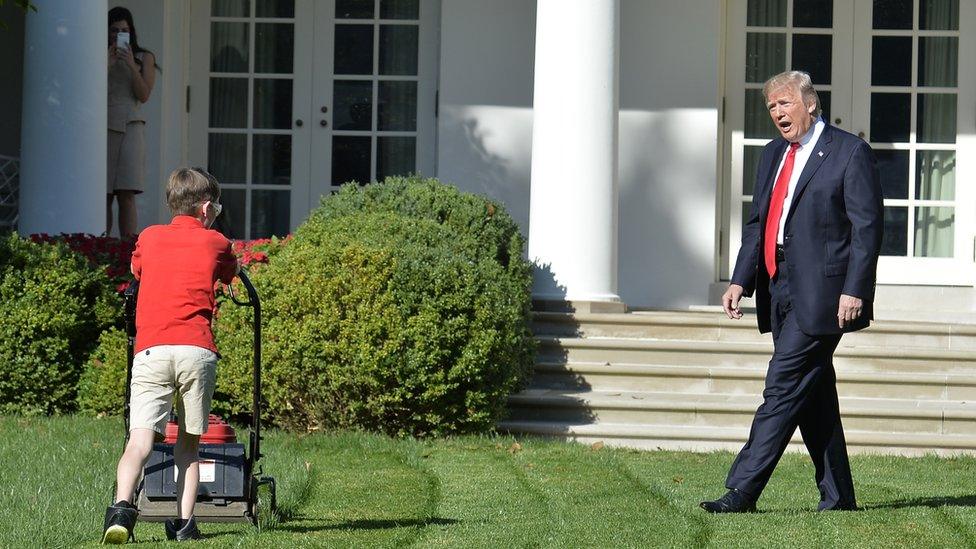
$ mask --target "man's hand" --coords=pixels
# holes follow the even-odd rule
[[[852,322],[860,317],[862,312],[863,303],[862,299],[844,294],[840,295],[838,311],[837,315],[839,327],[842,329]]]
[[[724,310],[730,319],[740,319],[743,315],[739,307],[739,303],[744,291],[743,287],[737,284],[730,284],[728,288],[722,297],[723,307]]]

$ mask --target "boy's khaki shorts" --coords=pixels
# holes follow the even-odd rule
[[[176,392],[177,411],[181,429],[189,434],[202,435],[207,429],[212,396],[214,391],[218,354],[208,349],[190,345],[158,345],[141,351],[134,356],[131,383],[130,429],[145,428],[164,434]]]

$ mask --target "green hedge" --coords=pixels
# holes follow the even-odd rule
[[[83,364],[97,341],[101,332],[120,321],[121,302],[103,268],[93,266],[82,256],[70,250],[63,244],[37,243],[11,235],[0,241],[0,337],[0,413],[31,414],[46,414],[67,412],[75,410],[76,388]]]
[[[98,345],[86,362],[78,384],[78,407],[82,412],[93,414],[121,415],[124,404],[127,355],[127,337],[123,329],[113,327],[101,334]]]
[[[262,299],[264,315],[265,396],[269,420],[279,425],[299,429],[354,427],[396,434],[429,435],[490,430],[505,411],[506,398],[524,382],[533,363],[534,341],[529,330],[531,267],[522,257],[523,240],[514,222],[498,204],[428,179],[400,178],[364,187],[348,186],[324,201],[273,260],[252,277]],[[225,357],[219,368],[215,408],[234,415],[250,411],[250,310],[224,302],[215,323],[219,347]]]

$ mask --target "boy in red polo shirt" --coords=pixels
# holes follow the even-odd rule
[[[200,437],[207,429],[218,356],[211,329],[211,322],[215,304],[214,287],[216,282],[230,283],[239,270],[239,264],[232,252],[230,242],[218,232],[209,228],[221,211],[219,186],[215,178],[200,168],[179,168],[170,175],[166,190],[167,203],[174,217],[169,225],[157,225],[146,228],[139,236],[131,261],[131,271],[140,284],[136,313],[136,335],[131,385],[129,442],[118,464],[116,502],[106,510],[103,543],[125,543],[131,538],[137,515],[132,499],[136,485],[158,435],[163,435],[175,393],[180,427],[173,458],[177,468],[177,519],[166,522],[166,537],[180,541],[201,537],[193,516],[199,480],[198,450]]]

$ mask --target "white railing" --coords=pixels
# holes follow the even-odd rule
[[[11,231],[16,230],[18,218],[19,175],[19,158],[0,155],[0,231]]]

